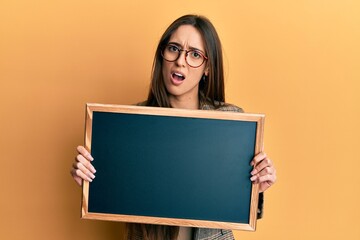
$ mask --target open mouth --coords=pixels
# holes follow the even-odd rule
[[[174,72],[176,73],[172,73],[172,78],[175,80],[179,81],[183,81],[185,78],[182,74],[178,73]]]

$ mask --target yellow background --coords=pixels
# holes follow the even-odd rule
[[[247,111],[267,114],[265,129],[265,149],[274,161],[278,171],[278,183],[267,192],[264,219],[259,221],[257,232],[236,232],[236,239],[272,239],[276,240],[299,239],[360,239],[360,160],[359,156],[360,80],[360,0],[258,1],[163,1],[159,0],[151,1],[91,1],[0,0],[0,238],[18,240],[27,239],[119,239],[122,231],[120,223],[80,220],[80,190],[70,176],[69,171],[75,155],[75,146],[83,143],[85,102],[131,104],[142,100],[146,97],[154,51],[161,34],[172,21],[183,14],[196,13],[209,17],[216,27],[223,42],[226,67],[227,100],[242,107]]]

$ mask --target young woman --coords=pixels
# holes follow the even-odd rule
[[[177,19],[170,25],[161,38],[156,51],[153,66],[151,84],[147,100],[138,105],[176,108],[242,112],[241,108],[225,103],[223,63],[221,44],[215,28],[207,18],[195,15],[186,15]],[[205,239],[209,240],[214,239],[234,239],[231,231],[218,229],[184,228],[143,224],[128,224],[128,233],[127,239],[131,240],[140,239],[150,240],[169,239],[174,240]],[[263,151],[254,157],[251,165],[257,165],[252,172],[250,180],[258,182],[260,187],[258,218],[262,216],[263,192],[276,182],[276,171],[271,161]],[[77,149],[78,154],[73,165],[71,173],[76,182],[81,186],[83,180],[92,182],[96,169],[90,164],[93,159],[89,152],[80,145]]]

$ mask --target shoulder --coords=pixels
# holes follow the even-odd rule
[[[225,111],[238,112],[242,113],[244,112],[243,109],[235,105],[227,103],[224,103],[221,105],[216,109],[214,110],[221,111]]]
[[[203,110],[210,110],[221,111],[238,112],[242,113],[244,112],[243,109],[235,105],[228,103],[220,102],[216,101],[213,103],[212,103],[209,101],[202,101],[200,104],[200,109]]]
[[[139,102],[134,105],[138,106],[147,106],[147,101],[141,101],[143,102]]]

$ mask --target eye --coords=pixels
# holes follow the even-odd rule
[[[200,52],[196,51],[193,51],[189,52],[191,57],[197,59],[202,58],[202,54]]]
[[[171,52],[179,52],[179,48],[174,45],[168,45],[167,48],[168,51]]]

